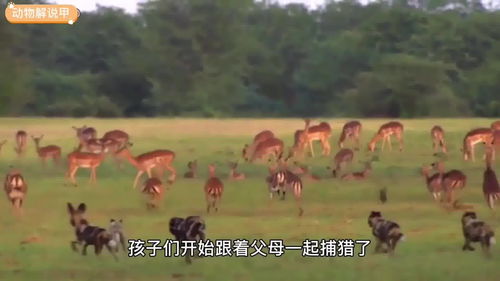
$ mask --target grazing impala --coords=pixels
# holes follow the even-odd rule
[[[95,139],[97,136],[97,131],[92,127],[87,127],[85,124],[84,126],[79,128],[74,126],[72,128],[76,131],[76,135],[79,140],[80,146],[83,146],[85,142],[86,142],[91,139]]]
[[[107,140],[111,139],[117,141],[120,145],[121,146],[125,146],[128,142],[129,144],[129,135],[125,132],[121,130],[113,130],[105,133],[102,138],[103,140]]]
[[[394,121],[386,123],[381,126],[376,134],[368,144],[368,150],[372,152],[375,150],[375,146],[378,141],[382,140],[382,151],[384,150],[384,146],[387,141],[390,149],[388,150],[392,150],[391,135],[395,135],[395,136],[399,143],[399,150],[402,151],[403,149],[403,138],[404,126],[400,122]]]
[[[61,148],[58,146],[54,145],[50,145],[42,147],[40,147],[40,142],[43,138],[44,136],[43,134],[38,137],[31,136],[35,144],[38,156],[39,156],[44,166],[45,166],[46,162],[47,159],[52,158],[55,164],[58,164],[61,157]]]
[[[26,150],[27,144],[27,134],[25,131],[21,130],[18,130],[15,136],[16,146],[14,149],[18,156],[23,156]]]
[[[467,133],[463,140],[463,145],[462,149],[464,160],[472,159],[472,162],[475,162],[474,147],[480,143],[484,143],[487,147],[493,145],[493,131],[489,128],[479,128],[471,130]],[[493,157],[494,160],[494,154]]]
[[[224,190],[224,186],[221,180],[217,176],[216,178],[215,169],[216,169],[214,164],[210,164],[208,168],[209,170],[209,177],[205,184],[204,189],[205,196],[207,204],[207,213],[209,213],[211,208],[215,209],[215,213],[218,211],[217,202],[219,202],[222,196]]]
[[[130,162],[138,171],[134,181],[133,188],[136,188],[140,176],[146,172],[151,179],[152,175],[151,171],[154,168],[160,168],[165,169],[171,172],[169,180],[172,183],[175,179],[176,175],[176,171],[172,164],[175,159],[175,152],[168,150],[155,150],[133,157],[127,145],[115,153],[117,156],[124,158]]]
[[[447,172],[445,170],[444,164],[441,160],[432,164],[432,167],[438,171],[441,175],[441,183],[442,185],[441,190],[445,192],[446,196],[446,202],[455,204],[455,195],[456,191],[465,187],[467,180],[466,175],[462,171],[454,169]]]
[[[332,173],[333,177],[337,177],[337,175],[345,166],[346,165],[352,162],[354,155],[353,151],[350,149],[344,148],[338,151],[334,158],[334,164],[335,168],[333,168]],[[330,169],[329,166],[328,169]]]
[[[491,166],[492,156],[492,148],[487,148],[486,153],[486,158],[485,160],[486,164],[486,168],[483,174],[483,193],[489,208],[493,210],[495,202],[500,198],[500,186],[496,175],[494,171]]]
[[[25,197],[27,193],[28,189],[27,183],[22,175],[18,170],[13,169],[8,172],[5,178],[4,185],[4,190],[7,196],[7,198],[11,203],[14,211],[22,213],[22,207]]]
[[[320,141],[322,147],[322,151],[323,155],[329,155],[331,150],[329,140],[332,131],[330,125],[326,122],[322,122],[319,124],[314,126],[310,126],[310,120],[305,118],[305,129],[296,131],[294,136],[295,144],[294,142],[293,152],[302,151],[304,148],[309,147],[312,157],[314,157],[313,141]]]
[[[342,131],[339,138],[338,144],[339,148],[343,148],[344,142],[349,139],[351,139],[355,144],[355,150],[359,150],[359,148],[360,144],[359,144],[362,127],[361,123],[359,121],[353,120],[355,121],[350,121],[344,124]]]
[[[273,132],[269,130],[265,130],[263,131],[262,131],[256,135],[255,136],[251,145],[245,144],[245,145],[242,151],[242,155],[246,162],[247,161],[248,161],[253,154],[258,144],[269,139],[275,138],[275,136]]]
[[[75,178],[75,175],[79,168],[86,168],[91,170],[90,178],[90,182],[97,183],[96,170],[100,165],[104,159],[106,150],[102,148],[102,150],[99,154],[93,153],[75,151],[67,155],[68,163],[68,167],[67,176],[70,180],[73,185],[77,186]]]
[[[439,147],[440,147],[443,153],[447,153],[447,147],[445,142],[444,131],[442,127],[438,125],[436,125],[431,128],[431,137],[432,139],[434,152],[437,152],[438,148]]]
[[[273,155],[277,158],[281,155],[283,154],[284,145],[283,141],[277,138],[271,138],[261,142],[257,145],[250,158],[250,162],[253,162],[258,159],[262,159],[265,156],[269,155]]]

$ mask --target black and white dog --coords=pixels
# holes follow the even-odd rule
[[[171,218],[169,224],[169,229],[172,234],[178,242],[187,241],[196,241],[205,240],[205,230],[206,228],[204,220],[199,216],[190,216],[186,218],[175,217]],[[191,263],[191,257],[187,254],[186,259],[186,263]]]

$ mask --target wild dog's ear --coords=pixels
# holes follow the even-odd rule
[[[475,212],[469,211],[467,213],[466,211],[463,215],[463,217],[470,217],[475,219],[476,217],[477,219],[477,216]]]
[[[382,216],[380,211],[371,211],[370,216],[371,217],[373,217]]]
[[[67,209],[69,214],[73,214],[74,212],[74,208],[71,203],[68,202],[67,205]]]
[[[120,224],[123,223],[123,219],[119,219],[119,222]]]
[[[116,221],[112,218],[111,220],[110,218],[110,223],[112,223]]]
[[[78,211],[82,212],[82,213],[86,211],[86,204],[84,203],[80,203],[78,207]]]

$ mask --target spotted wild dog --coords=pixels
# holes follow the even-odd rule
[[[495,171],[491,168],[492,155],[492,151],[491,153],[492,148],[488,148],[486,152],[486,156],[485,163],[486,161],[486,166],[485,170],[483,174],[483,193],[489,208],[493,210],[495,202],[500,198],[500,188],[498,180]]]
[[[78,251],[77,245],[83,245],[81,254],[85,256],[87,252],[87,248],[90,244],[94,246],[95,254],[98,255],[102,252],[103,247],[106,247],[109,252],[110,252],[116,261],[118,259],[110,245],[113,245],[112,238],[111,234],[107,230],[103,228],[98,227],[89,225],[88,221],[83,217],[86,211],[86,207],[85,203],[80,203],[76,210],[71,203],[67,203],[67,209],[70,216],[70,223],[74,228],[75,232],[76,240],[71,242],[71,246],[74,251]]]
[[[187,166],[189,170],[184,174],[184,178],[197,178],[197,160],[193,160],[195,161],[189,161],[187,165]]]
[[[110,224],[108,228],[108,233],[112,234],[111,235],[111,239],[109,243],[108,243],[113,251],[117,252],[119,251],[119,247],[120,245],[122,249],[125,253],[126,251],[125,240],[126,240],[124,235],[123,228],[123,221],[122,219],[116,220],[111,218],[110,223]]]
[[[478,128],[470,131],[466,134],[463,140],[463,145],[461,150],[463,153],[463,157],[465,161],[472,160],[472,162],[475,162],[474,148],[476,144],[483,143],[487,147],[492,145],[493,141],[493,131],[489,128]]]
[[[470,250],[468,251],[472,251],[476,250],[470,244],[474,242],[479,242],[485,254],[489,257],[489,253],[491,245],[496,243],[493,230],[491,226],[482,221],[478,220],[475,212],[468,211],[463,214],[461,220],[462,224],[462,228],[465,242],[462,248],[463,251]]]
[[[218,210],[217,204],[220,200],[223,194],[224,186],[222,182],[216,175],[216,169],[214,164],[210,164],[208,167],[209,173],[209,177],[204,186],[204,191],[207,204],[207,213],[209,213],[211,208],[215,209],[216,213]]]
[[[42,163],[45,167],[46,163],[46,161],[51,158],[55,164],[58,164],[60,160],[61,156],[61,149],[59,146],[55,145],[50,145],[41,147],[39,142],[43,139],[44,135],[43,134],[37,137],[33,136],[31,136],[31,137],[34,141],[37,153],[42,162]]]
[[[276,172],[266,179],[270,193],[270,198],[272,199],[274,193],[282,193],[281,200],[285,200],[286,191],[293,192],[294,197],[299,211],[299,216],[302,216],[304,212],[301,203],[301,199],[303,187],[303,183],[299,176],[296,175],[287,169],[281,169]]]
[[[241,173],[237,171],[236,170],[238,166],[238,162],[228,162],[230,170],[228,179],[229,178],[231,180],[244,180],[246,177],[244,173]]]
[[[197,216],[190,216],[186,218],[172,217],[169,222],[169,230],[171,234],[175,237],[175,239],[181,243],[183,241],[204,241],[206,236],[205,233],[206,226],[204,221],[201,217]],[[191,255],[186,255],[185,259],[188,264],[191,263]]]
[[[403,144],[403,139],[404,127],[402,123],[396,121],[392,121],[386,123],[382,125],[377,132],[368,145],[368,150],[373,153],[375,150],[376,143],[382,140],[382,144],[381,151],[383,151],[386,141],[389,146],[389,150],[392,150],[391,137],[393,134],[399,142],[399,150],[402,151],[404,143]]]
[[[355,150],[359,150],[360,144],[360,136],[362,128],[362,126],[360,122],[356,120],[352,121],[350,121],[344,124],[342,131],[339,138],[338,144],[339,148],[343,148],[344,146],[344,142],[349,139],[353,141],[355,145]]]
[[[354,153],[351,149],[345,148],[339,150],[336,154],[334,158],[334,166],[335,166],[332,170],[332,173],[333,177],[337,177],[338,173],[342,170],[343,170],[345,166],[351,163],[354,157]],[[327,169],[331,169],[330,167],[327,167]]]
[[[18,212],[22,215],[22,207],[28,190],[28,186],[21,172],[15,169],[11,169],[6,175],[4,183],[4,190],[7,196],[7,198],[11,203],[14,212]]]
[[[251,158],[255,151],[259,143],[260,143],[269,139],[275,138],[275,136],[273,132],[269,130],[266,130],[259,132],[254,138],[251,144],[250,145],[246,144],[245,145],[242,151],[242,156],[247,163]]]
[[[357,172],[353,172],[347,173],[341,176],[341,180],[362,180],[366,178],[371,174],[372,170],[371,161],[367,161],[366,163],[365,161],[365,166],[364,170]]]
[[[28,135],[26,131],[22,130],[20,130],[16,132],[15,139],[16,145],[14,149],[18,156],[19,157],[23,156],[25,153],[27,146],[27,139]]]
[[[435,173],[432,175],[430,175],[431,166],[423,166],[421,169],[421,173],[425,180],[427,187],[429,191],[432,195],[435,201],[436,200],[437,201],[441,199],[442,187],[442,173],[440,172]]]
[[[444,131],[442,127],[438,125],[436,125],[431,128],[430,134],[432,139],[434,152],[438,152],[437,151],[439,147],[443,153],[447,153],[447,148],[445,140],[445,135]]]
[[[146,205],[148,209],[153,209],[157,208],[162,198],[163,198],[164,190],[165,189],[162,182],[159,178],[153,177],[151,178],[150,178],[145,181],[142,189],[141,192],[149,197],[148,201]]]
[[[377,211],[372,211],[368,218],[368,224],[372,229],[372,233],[377,241],[375,249],[375,253],[384,252],[394,253],[396,246],[399,241],[404,241],[404,235],[401,231],[400,227],[397,223],[387,220],[383,219],[381,212]],[[386,244],[387,249],[380,249]]]

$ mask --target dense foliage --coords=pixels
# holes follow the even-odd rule
[[[0,24],[0,115],[88,116],[104,117],[173,115],[178,116],[329,116],[402,117],[437,116],[500,116],[500,12],[483,8],[477,1],[465,2],[457,9],[442,10],[447,1],[430,1],[426,4],[400,1],[380,2],[364,5],[352,0],[329,2],[319,10],[308,10],[304,5],[294,4],[284,6],[249,0],[151,0],[141,5],[138,15],[129,15],[118,9],[100,7],[95,13],[83,13],[76,25],[10,25],[3,19]],[[19,4],[31,1],[15,1]]]

